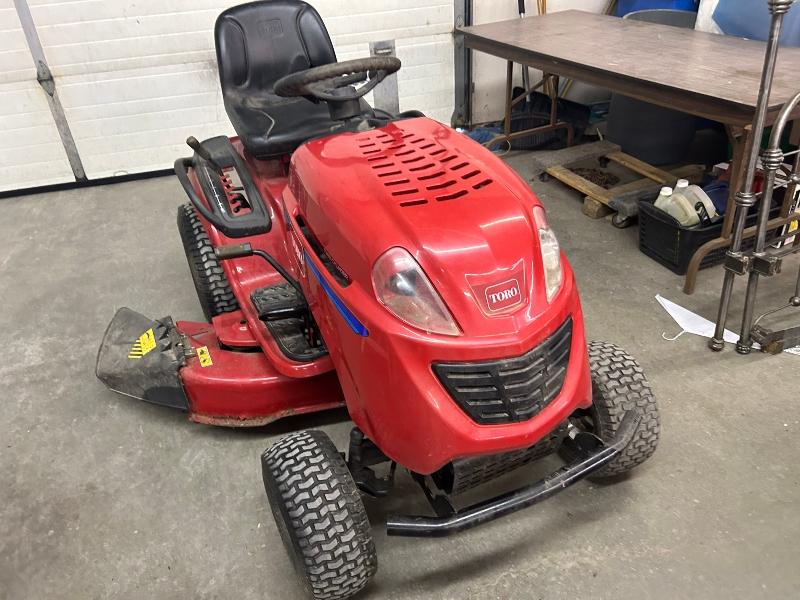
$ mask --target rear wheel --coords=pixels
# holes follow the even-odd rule
[[[377,557],[366,512],[358,490],[344,460],[326,434],[319,431],[301,431],[282,438],[262,455],[263,478],[271,509],[283,542],[300,580],[309,595],[318,600],[341,600],[352,597],[364,588],[377,571]]]
[[[225,273],[216,256],[207,234],[193,207],[189,203],[179,206],[177,216],[177,224],[184,248],[189,267],[204,315],[209,322],[214,316],[239,309],[239,305],[231,289]]]
[[[592,405],[591,409],[575,411],[571,419],[573,423],[607,441],[615,437],[625,412],[634,408],[641,414],[642,420],[630,443],[616,458],[592,475],[591,479],[600,480],[617,476],[627,472],[645,461],[655,452],[660,437],[660,417],[656,400],[642,369],[636,360],[616,345],[604,342],[594,341],[588,345],[592,385]]]

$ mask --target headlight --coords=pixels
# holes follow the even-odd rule
[[[378,300],[392,313],[407,324],[431,333],[455,336],[461,334],[458,328],[444,303],[419,265],[407,251],[399,247],[395,247],[384,253],[375,263],[372,274],[373,285]]]
[[[560,258],[560,248],[556,237],[549,225],[543,208],[539,206],[533,207],[533,218],[538,230],[543,265],[544,269],[547,301],[550,302],[560,288],[563,280],[563,273]]]

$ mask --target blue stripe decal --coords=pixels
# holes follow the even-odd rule
[[[369,334],[366,328],[347,307],[325,280],[311,259],[308,253],[304,252],[305,263],[338,311],[342,316],[353,331],[360,336],[367,337]]]

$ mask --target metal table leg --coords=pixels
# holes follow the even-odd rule
[[[558,106],[558,77],[554,75],[545,73],[540,81],[526,90],[521,96],[513,99],[513,69],[515,62],[508,60],[507,64],[504,117],[503,122],[503,134],[492,139],[483,145],[491,146],[503,141],[508,141],[564,128],[567,132],[567,146],[571,146],[574,139],[574,127],[569,123],[558,120],[557,112]],[[555,83],[550,88],[551,109],[549,123],[541,126],[515,132],[511,132],[511,120],[513,106],[527,98],[529,94],[541,87],[548,85],[555,77]]]

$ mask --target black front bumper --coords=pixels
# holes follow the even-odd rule
[[[541,480],[529,486],[523,487],[448,515],[434,517],[420,516],[403,516],[391,517],[387,522],[387,534],[395,536],[420,537],[442,537],[460,532],[528,507],[548,498],[563,490],[612,461],[631,441],[643,417],[636,411],[632,410],[627,412],[623,418],[615,438],[601,445]]]

